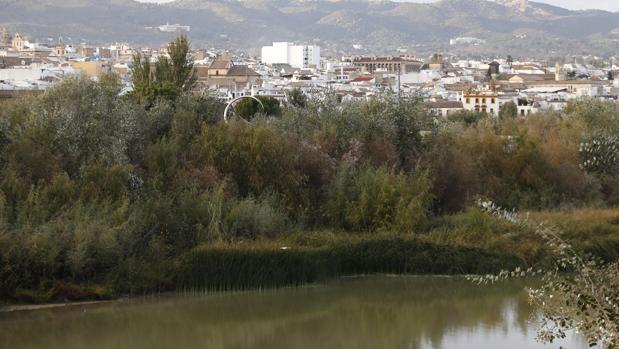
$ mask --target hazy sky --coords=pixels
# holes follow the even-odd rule
[[[567,8],[574,9],[602,9],[612,11],[619,11],[619,0],[531,0],[534,1],[551,4]],[[436,0],[398,0],[400,1],[423,2],[432,2]],[[169,0],[136,0],[143,2],[166,2]]]
[[[532,1],[551,4],[566,8],[575,9],[602,9],[612,11],[619,11],[619,0],[530,0]],[[423,2],[433,2],[436,0],[402,0],[400,1]]]

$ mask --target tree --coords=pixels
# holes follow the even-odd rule
[[[614,79],[614,75],[612,70],[613,69],[609,70],[607,74],[607,78],[609,81],[613,81]]]
[[[568,81],[569,80],[574,80],[576,77],[576,72],[574,71],[569,71],[567,74]]]
[[[169,61],[171,70],[171,77],[175,86],[183,92],[190,91],[197,79],[195,75],[194,64],[190,54],[190,44],[187,37],[183,35],[176,38],[175,41],[170,44],[170,57]]]
[[[510,55],[508,55],[507,58],[507,60],[506,60],[510,67],[512,66],[513,62],[513,57]]]
[[[436,64],[443,63],[443,59],[442,55],[438,53],[434,53],[431,58],[431,62],[432,64]]]
[[[486,73],[486,78],[491,79],[492,77],[492,69],[489,67]]]
[[[305,108],[307,104],[307,96],[298,88],[294,88],[296,89],[291,90],[288,95],[288,102],[293,106],[299,108]]]
[[[186,36],[179,36],[169,44],[169,58],[164,56],[159,58],[154,67],[151,65],[149,57],[144,57],[139,53],[133,56],[133,74],[132,79],[133,91],[132,95],[137,102],[151,107],[157,100],[165,100],[174,101],[184,92],[189,92],[196,82],[196,77],[194,71],[194,65],[190,55],[190,45]]]
[[[280,105],[278,100],[272,97],[266,96],[255,96],[262,104],[263,108],[261,108],[259,103],[255,100],[250,98],[245,98],[239,101],[234,107],[236,114],[244,119],[249,120],[257,114],[261,112],[269,116],[281,116],[281,110]]]
[[[516,104],[512,101],[505,103],[500,109],[499,114],[499,118],[503,120],[516,117],[518,112],[518,109]]]
[[[258,99],[263,103],[264,109],[265,114],[269,116],[281,116],[281,113],[280,102],[275,98],[267,96],[257,96]]]
[[[133,90],[132,95],[135,100],[141,104],[145,104],[154,98],[151,95],[151,88],[153,77],[153,73],[151,67],[150,60],[148,57],[144,57],[141,53],[138,53],[133,56],[132,83]]]
[[[590,173],[609,174],[615,170],[617,162],[617,156],[619,153],[619,138],[616,136],[598,136],[586,139],[579,145],[579,154],[581,158],[581,163],[580,167],[584,170]]]

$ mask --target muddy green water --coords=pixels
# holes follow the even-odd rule
[[[155,348],[441,348],[473,349],[488,348],[512,349],[564,347],[578,349],[588,347],[575,337],[548,347],[535,342],[535,330],[531,321],[533,311],[527,304],[522,284],[512,283],[478,287],[461,278],[433,277],[398,277],[376,276],[339,280],[324,284],[275,290],[201,295],[181,295],[132,300],[85,306],[76,306],[39,310],[0,313],[0,348],[44,348],[48,349],[119,348],[148,349]]]

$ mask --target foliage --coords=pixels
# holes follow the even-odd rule
[[[293,107],[300,108],[304,108],[307,106],[308,100],[307,96],[305,95],[301,89],[297,88],[295,88],[288,93],[287,97],[288,101]]]
[[[466,110],[462,110],[454,113],[450,113],[447,117],[448,121],[456,123],[460,122],[466,125],[473,125],[477,123],[483,116],[483,114],[478,112],[470,111]]]
[[[260,103],[252,98],[246,98],[239,101],[234,105],[234,109],[236,114],[240,117],[246,120],[249,120],[259,113],[262,113],[268,116],[280,116],[281,112],[280,105],[278,100],[272,97],[268,96],[256,96]]]
[[[352,236],[364,236],[371,240],[389,233],[404,239],[414,236],[422,242],[514,254],[528,263],[544,262],[549,252],[530,234],[481,218],[479,213],[466,208],[479,197],[487,197],[510,208],[555,210],[573,207],[611,205],[619,202],[619,173],[616,165],[604,165],[605,171],[583,171],[580,144],[589,134],[608,139],[616,134],[616,107],[590,100],[571,104],[565,113],[548,112],[521,118],[495,119],[473,113],[463,118],[436,120],[420,101],[379,96],[365,102],[338,104],[333,96],[305,100],[305,107],[272,103],[273,110],[246,121],[222,122],[224,104],[214,98],[187,93],[191,80],[182,57],[183,40],[174,45],[170,58],[151,65],[143,59],[136,67],[135,92],[132,97],[120,96],[117,77],[105,75],[98,83],[84,78],[67,79],[41,95],[3,103],[0,112],[0,298],[22,297],[34,300],[50,296],[54,287],[80,297],[93,287],[104,287],[103,295],[170,290],[176,287],[174,276],[180,257],[200,246],[253,246],[268,242],[313,241],[312,249],[326,245],[307,231],[332,229],[326,240],[345,243]],[[582,249],[612,262],[619,254],[619,235],[605,216],[602,222],[572,224],[587,235],[569,232],[569,239]],[[400,268],[405,252],[383,259],[400,241],[358,244],[354,253],[341,246],[328,251],[350,259],[348,273],[367,256],[380,265],[398,265],[394,269],[367,267],[367,271],[416,271],[412,266]],[[163,93],[156,85],[167,80],[172,94]],[[434,247],[425,253],[448,253]]]
[[[353,231],[378,230],[393,230],[403,232],[410,232],[419,229],[426,223],[432,198],[428,176],[426,172],[409,174],[397,173],[393,169],[381,168],[364,168],[357,170],[343,168],[335,179],[327,207],[327,211],[334,225]]]
[[[580,144],[579,151],[581,158],[582,158],[580,167],[588,172],[605,174],[616,170],[617,156],[619,153],[619,139],[616,135],[612,137],[597,137],[584,141]]]
[[[272,207],[267,200],[257,201],[252,198],[247,198],[241,200],[232,207],[225,219],[228,227],[228,231],[227,235],[232,239],[247,238],[254,239],[258,237],[273,237],[279,235],[287,230],[287,218],[285,214]]]
[[[518,115],[518,111],[517,104],[512,101],[510,101],[506,103],[500,108],[499,114],[499,118],[502,119],[507,119],[516,117]]]
[[[153,105],[156,101],[162,100],[174,101],[184,92],[190,91],[196,81],[196,79],[190,52],[190,45],[186,36],[180,36],[168,44],[169,56],[161,56],[153,66],[149,57],[145,57],[138,53],[133,56],[133,70],[132,81],[133,89],[132,96],[139,103],[149,106]]]
[[[520,217],[517,213],[506,211],[490,202],[482,202],[481,206],[490,213],[512,223],[533,231],[544,240],[554,253],[555,261],[552,267],[546,270],[522,269],[518,268],[511,272],[503,270],[499,275],[476,278],[480,283],[507,278],[530,276],[541,277],[543,281],[542,286],[529,289],[529,296],[532,303],[540,310],[542,315],[539,321],[538,338],[542,341],[551,343],[556,339],[565,338],[566,332],[574,330],[583,335],[591,347],[598,345],[604,348],[619,348],[619,285],[619,266],[618,262],[604,263],[576,252],[574,248],[561,237],[561,233],[555,226],[544,223],[539,223]]]
[[[565,109],[565,115],[569,117],[585,124],[590,134],[611,136],[616,135],[619,131],[619,106],[615,103],[610,103],[597,100],[592,99],[582,99],[570,102]]]

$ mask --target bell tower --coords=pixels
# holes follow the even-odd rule
[[[24,41],[20,34],[16,32],[15,36],[12,41],[12,47],[17,50],[20,51],[24,49]]]
[[[11,38],[7,28],[3,27],[0,27],[0,46],[2,46],[6,47],[11,46]]]

